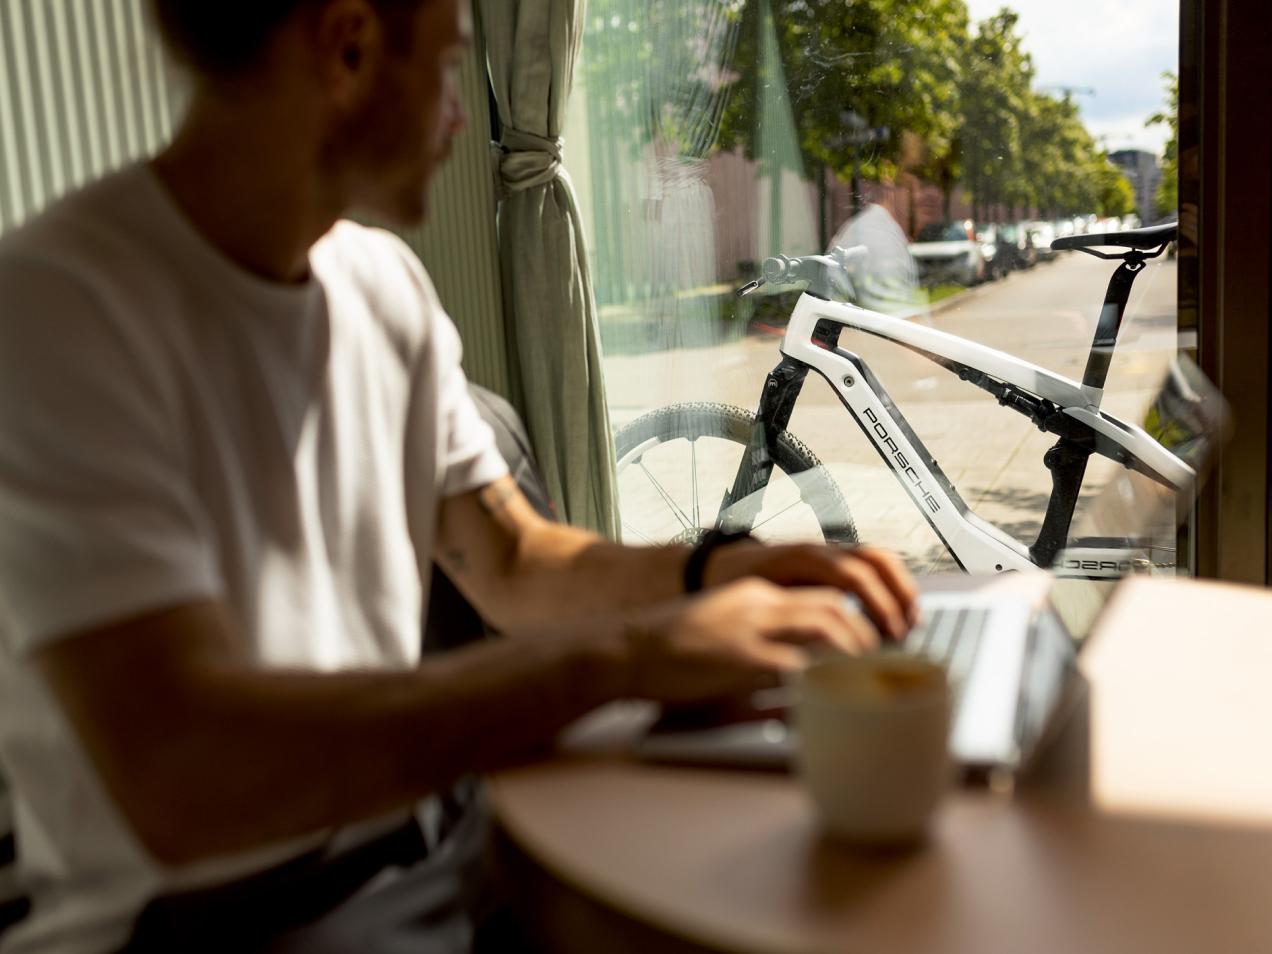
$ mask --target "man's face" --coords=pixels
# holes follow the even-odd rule
[[[327,154],[338,170],[351,206],[405,227],[420,224],[427,217],[428,191],[434,175],[450,154],[452,138],[464,127],[464,110],[458,87],[458,73],[464,52],[471,43],[472,30],[468,4],[462,0],[424,0],[405,24],[386,23],[386,30],[406,26],[410,36],[387,36],[383,55],[379,60],[373,88],[362,107],[339,124],[329,141]]]

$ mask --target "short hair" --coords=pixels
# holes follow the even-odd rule
[[[154,23],[165,46],[176,60],[199,76],[216,79],[224,79],[240,75],[258,64],[274,34],[294,15],[306,6],[319,6],[324,0],[174,0],[150,0]],[[424,0],[371,0],[372,5],[385,14],[412,9]]]

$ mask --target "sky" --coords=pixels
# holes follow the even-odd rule
[[[1068,86],[1095,89],[1094,95],[1074,94],[1087,127],[1109,151],[1140,147],[1159,154],[1169,134],[1164,124],[1145,129],[1146,118],[1166,105],[1162,72],[1178,70],[1179,0],[966,0],[972,22],[979,22],[1007,5],[1018,13],[1026,50],[1033,56],[1037,88]]]

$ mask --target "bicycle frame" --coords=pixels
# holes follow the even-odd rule
[[[1112,278],[1082,384],[1016,357],[936,329],[805,292],[798,301],[780,348],[783,358],[767,379],[756,417],[756,430],[733,486],[721,505],[721,523],[727,530],[751,527],[760,506],[758,491],[766,485],[772,470],[770,443],[786,427],[808,372],[817,371],[828,383],[961,568],[969,572],[988,573],[1050,566],[1064,547],[1090,454],[1106,456],[1176,491],[1192,485],[1194,471],[1141,428],[1100,410],[1104,381],[1132,281],[1144,262],[1128,259]],[[864,360],[837,344],[844,328],[863,331],[914,351],[984,390],[1059,439],[1043,458],[1054,483],[1038,539],[1029,547],[971,511]],[[1133,552],[1091,540],[1081,551],[1067,551],[1065,569],[1089,576],[1121,576],[1129,569]]]

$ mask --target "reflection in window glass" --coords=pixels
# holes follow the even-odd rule
[[[857,539],[897,549],[918,572],[1040,562],[1068,541],[1069,507],[1055,505],[1040,540],[1056,476],[1078,526],[1085,505],[1139,449],[1125,439],[1061,426],[1065,405],[1135,424],[1142,416],[1178,347],[1173,247],[1137,265],[1115,348],[1092,348],[1110,279],[1119,265],[1062,246],[1175,218],[1174,83],[1178,44],[1178,5],[1160,0],[1055,4],[1042,0],[602,0],[590,0],[579,81],[566,134],[567,152],[589,232],[617,448],[624,535],[629,542],[693,541],[714,524],[744,525],[771,539]],[[795,314],[821,301],[850,302],[875,318],[805,327],[804,351],[784,340]],[[1150,557],[1169,571],[1173,542],[1165,532]],[[1096,447],[1090,461],[1073,443]]]

